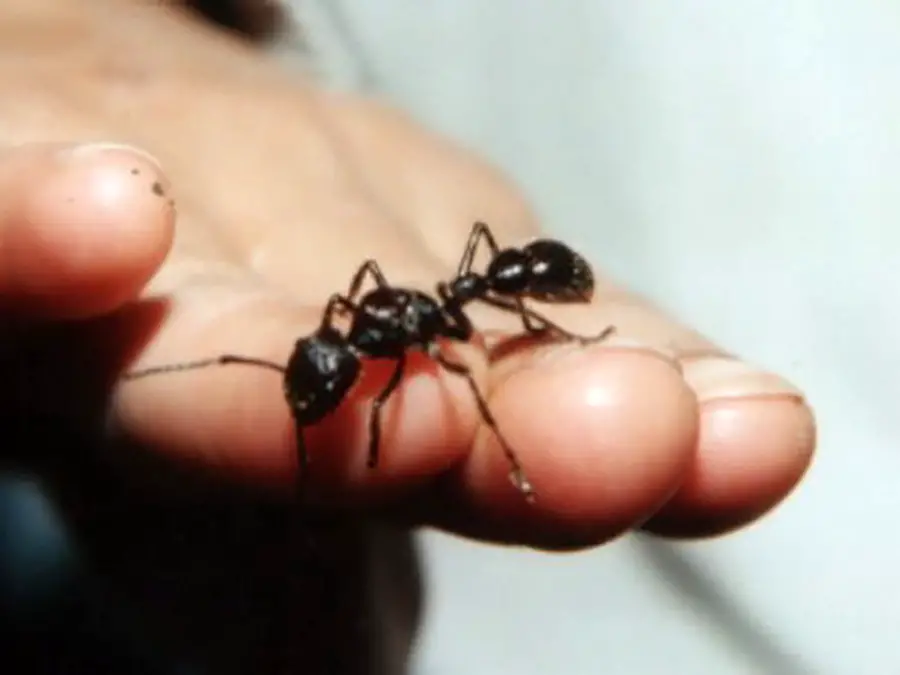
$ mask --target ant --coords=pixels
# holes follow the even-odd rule
[[[126,379],[226,364],[241,364],[266,368],[282,374],[283,390],[295,422],[297,455],[301,480],[307,475],[308,459],[303,430],[326,417],[336,409],[360,376],[362,358],[394,360],[395,367],[386,385],[375,397],[369,419],[368,467],[373,468],[378,464],[381,429],[381,410],[403,379],[409,350],[421,350],[446,370],[465,379],[475,399],[483,420],[494,432],[511,467],[510,479],[528,501],[534,501],[534,490],[515,453],[502,434],[468,367],[447,357],[440,348],[439,339],[468,342],[475,330],[463,307],[476,299],[519,314],[528,333],[542,335],[550,332],[584,343],[603,339],[613,331],[612,326],[591,339],[574,335],[523,305],[522,296],[558,302],[589,299],[593,290],[593,275],[584,259],[560,242],[541,239],[523,248],[499,250],[487,225],[475,223],[456,277],[449,283],[438,283],[438,298],[417,290],[391,286],[375,260],[365,260],[353,277],[347,294],[334,293],[329,299],[319,327],[311,335],[298,339],[286,366],[267,360],[228,354],[206,360],[156,367],[125,374]],[[479,239],[484,237],[495,254],[485,276],[470,272]],[[333,325],[340,314],[352,317],[346,336]],[[371,277],[376,287],[359,297],[365,278]]]

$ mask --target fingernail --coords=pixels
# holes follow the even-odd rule
[[[135,154],[146,160],[157,168],[161,168],[161,164],[159,160],[147,151],[141,148],[122,143],[108,142],[98,142],[78,145],[62,151],[60,155],[63,159],[76,160],[93,157],[99,154],[121,152]]]
[[[714,356],[688,360],[683,363],[683,372],[685,379],[694,390],[700,403],[717,400],[763,396],[781,396],[804,399],[803,393],[792,384],[780,376],[752,366],[736,358],[720,356]]]

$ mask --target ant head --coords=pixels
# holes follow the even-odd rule
[[[285,393],[299,424],[313,424],[337,408],[358,377],[361,369],[360,360],[343,335],[332,327],[323,327],[311,335],[297,341],[293,352],[288,362],[284,381]]]

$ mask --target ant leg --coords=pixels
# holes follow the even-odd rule
[[[368,259],[360,266],[352,278],[347,295],[333,294],[328,301],[322,322],[322,327],[330,326],[335,313],[346,314],[351,314],[358,308],[354,301],[358,295],[367,274],[371,276],[379,288],[389,285],[377,262],[373,259]]]
[[[437,287],[438,296],[442,302],[443,306],[443,311],[447,320],[447,334],[444,336],[451,339],[464,342],[470,340],[474,330],[471,320],[465,313],[459,303],[458,299],[453,296],[448,286],[445,282],[440,282]]]
[[[295,417],[295,436],[297,463],[297,484],[298,492],[302,493],[305,488],[308,475],[309,458],[305,442],[304,432],[304,428]]]
[[[381,430],[381,409],[399,385],[404,373],[406,362],[405,352],[398,357],[394,371],[385,387],[374,400],[369,420],[369,451],[367,463],[368,468],[374,468],[378,462]]]
[[[537,325],[532,321],[534,320],[521,297],[517,296],[512,301],[516,307],[509,307],[510,311],[514,311],[519,314],[526,331],[534,335],[538,335],[548,330],[548,321],[544,320],[543,325]],[[485,301],[490,302],[490,300]]]
[[[357,305],[347,297],[337,293],[330,296],[322,317],[320,325],[320,331],[332,327],[334,316],[337,312],[346,313],[354,313],[357,309]]]
[[[468,367],[450,360],[435,349],[431,356],[442,366],[449,371],[465,379],[475,399],[481,415],[485,423],[489,426],[496,436],[511,467],[509,477],[514,486],[522,493],[527,501],[533,503],[535,499],[535,491],[527,477],[516,454],[501,432],[497,423],[477,385]]]
[[[220,365],[237,364],[261,367],[276,371],[283,375],[285,371],[284,366],[267,360],[228,354],[217,357],[196,361],[153,367],[125,374],[122,379],[131,380],[141,378],[149,375],[190,370]]]
[[[371,275],[378,287],[383,287],[388,285],[386,278],[377,262],[373,259],[367,259],[360,267],[355,274],[351,282],[347,296],[352,299],[356,297],[367,274]]]
[[[151,375],[197,369],[213,366],[235,364],[261,367],[272,370],[284,375],[286,370],[282,365],[262,359],[226,354],[218,357],[197,361],[154,367],[125,374],[122,379],[132,380]],[[298,482],[301,489],[305,483],[308,464],[308,455],[305,445],[302,426],[295,419],[296,437],[296,449],[298,461]]]
[[[583,345],[603,341],[615,332],[615,327],[610,325],[598,334],[593,336],[581,336],[567,330],[538,313],[525,307],[520,300],[510,300],[497,296],[487,296],[480,299],[486,303],[503,310],[519,314],[527,331],[536,336],[551,332],[566,340],[576,341]],[[535,326],[533,322],[540,325]]]
[[[489,227],[486,223],[478,221],[473,226],[457,271],[457,277],[460,277],[470,272],[478,245],[483,238],[492,253],[495,257],[500,250]]]

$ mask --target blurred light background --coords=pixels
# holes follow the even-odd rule
[[[332,85],[378,95],[498,163],[522,186],[549,229],[585,250],[609,273],[738,353],[790,377],[808,392],[820,423],[819,459],[802,487],[770,517],[737,535],[703,543],[675,544],[631,536],[594,552],[565,556],[497,550],[429,532],[423,535],[430,583],[429,615],[416,666],[421,675],[714,673],[718,675],[882,674],[900,672],[898,576],[900,549],[894,524],[900,501],[900,423],[897,411],[900,398],[900,190],[900,5],[886,1],[790,0],[783,2],[652,2],[499,0],[416,3],[384,0],[293,0],[318,70]]]

